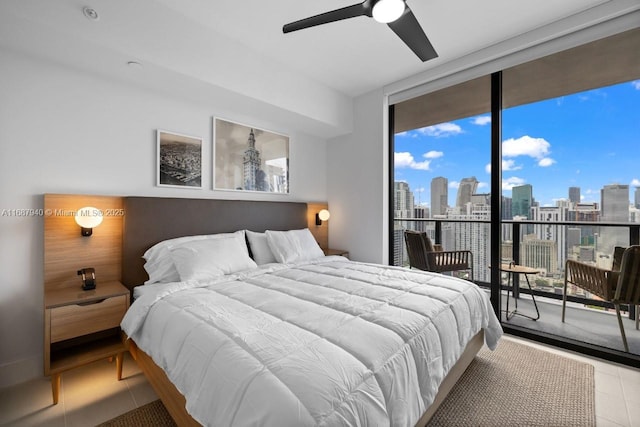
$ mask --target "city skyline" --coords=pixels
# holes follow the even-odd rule
[[[617,184],[630,185],[630,204],[634,196],[634,187],[640,186],[639,150],[640,134],[640,79],[503,110],[502,175],[504,196],[511,197],[511,187],[528,184],[533,187],[533,196],[540,206],[554,206],[558,199],[569,200],[569,187],[580,187],[581,203],[600,203],[600,191],[605,185]],[[395,181],[406,181],[413,191],[416,204],[430,206],[430,187],[432,178],[445,177],[449,183],[448,206],[455,206],[458,186],[463,179],[475,176],[478,180],[477,193],[490,192],[490,118],[489,113],[395,134]]]

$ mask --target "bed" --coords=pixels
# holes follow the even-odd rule
[[[252,425],[271,426],[338,425],[405,426],[424,425],[484,342],[494,349],[502,332],[485,293],[471,283],[443,275],[350,261],[342,257],[325,257],[306,228],[308,215],[305,204],[259,202],[259,225],[246,214],[242,218],[245,228],[238,223],[237,215],[229,214],[230,221],[220,221],[219,206],[207,206],[206,213],[193,213],[192,200],[125,198],[125,230],[123,240],[123,277],[126,284],[148,282],[135,288],[135,300],[121,324],[129,339],[129,349],[178,425]],[[185,225],[176,224],[175,213],[150,225],[140,219],[152,212],[172,212],[174,204],[201,218],[190,218]],[[149,248],[157,248],[157,242],[167,250],[178,274],[161,271],[166,262],[150,259]],[[140,254],[148,257],[140,272]],[[155,263],[156,267],[146,276],[144,269]],[[228,210],[239,202],[229,202]]]

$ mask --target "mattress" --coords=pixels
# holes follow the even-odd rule
[[[484,328],[487,347],[494,349],[503,332],[486,293],[471,282],[439,274],[350,261],[341,257],[327,257],[309,262],[290,264],[273,264],[203,282],[183,282],[147,285],[136,289],[136,299],[123,319],[122,328],[163,370],[186,399],[186,409],[195,420],[208,426],[413,426],[433,401],[439,385],[475,334]]]

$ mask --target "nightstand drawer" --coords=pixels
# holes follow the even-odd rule
[[[51,342],[56,342],[119,326],[122,319],[127,309],[127,295],[121,295],[102,300],[94,303],[90,303],[81,305],[77,304],[58,307],[51,309]]]

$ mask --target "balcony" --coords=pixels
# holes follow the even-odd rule
[[[529,275],[532,292],[527,288],[524,275],[514,275],[510,290],[518,299],[518,311],[535,316],[536,312],[531,298],[534,294],[540,313],[540,318],[536,321],[517,315],[507,320],[505,314],[501,313],[501,321],[505,328],[519,331],[525,336],[536,335],[538,339],[549,341],[562,341],[569,348],[600,355],[606,354],[613,355],[610,359],[640,366],[640,331],[635,328],[636,307],[632,306],[622,306],[623,322],[629,347],[628,354],[624,350],[614,306],[578,288],[570,286],[567,293],[567,308],[565,322],[561,321],[564,266],[566,259],[575,259],[605,268],[611,268],[613,247],[640,244],[640,224],[627,224],[592,222],[558,222],[514,221],[502,221],[501,260],[542,270],[540,275]],[[393,234],[393,260],[395,265],[408,265],[402,231],[406,229],[425,231],[434,242],[442,244],[445,250],[471,250],[474,257],[474,282],[491,292],[490,255],[490,220],[447,219],[396,219]],[[502,273],[501,298],[502,309],[506,310],[507,274]],[[509,309],[513,310],[514,300],[512,295]]]
[[[623,345],[615,311],[606,311],[602,309],[587,308],[584,304],[568,303],[564,323],[561,322],[561,301],[544,297],[536,296],[536,301],[541,317],[536,321],[516,315],[507,320],[504,311],[501,319],[504,325],[515,326],[532,330],[540,333],[558,336],[584,343],[589,345],[624,351]],[[635,330],[635,321],[623,315],[623,321],[630,354],[640,355],[640,330]],[[530,295],[521,293],[518,303],[518,312],[534,316],[536,312]],[[502,309],[506,311],[506,293],[503,293],[502,302]],[[513,310],[514,299],[511,299],[509,309]]]

